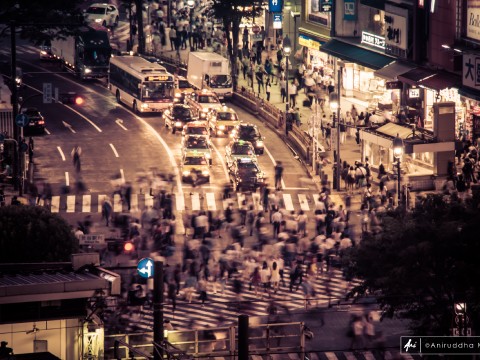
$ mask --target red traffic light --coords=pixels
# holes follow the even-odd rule
[[[82,105],[84,103],[84,99],[80,96],[76,96],[78,97],[75,97],[75,104],[78,105]]]

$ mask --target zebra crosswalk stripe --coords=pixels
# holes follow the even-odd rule
[[[192,203],[192,210],[194,211],[198,211],[201,209],[200,198],[199,193],[195,192],[196,193],[193,193],[191,197]]]
[[[298,197],[300,205],[301,210],[305,211],[309,211],[310,210],[308,202],[308,200],[305,194],[298,194]]]
[[[52,196],[51,205],[51,212],[54,213],[58,213],[60,208],[60,196]]]
[[[132,194],[131,196],[131,200],[130,205],[131,203],[131,209],[134,210],[134,211],[139,209],[138,204],[138,194]]]
[[[120,194],[114,194],[113,205],[113,211],[118,213],[122,212],[122,205],[121,198]]]
[[[288,211],[294,211],[294,208],[291,195],[289,194],[283,194],[283,197],[285,208]]]
[[[67,213],[71,213],[75,212],[75,195],[68,195],[66,201],[66,211]]]
[[[101,194],[102,195],[98,195],[98,208],[97,212],[100,213],[102,212],[102,204],[105,199],[107,199],[107,195]]]
[[[176,193],[175,196],[176,210],[179,211],[184,211],[185,209],[184,195]]]
[[[214,193],[206,193],[207,209],[211,211],[215,211],[216,209],[216,205]]]
[[[90,212],[91,210],[91,195],[83,195],[82,199],[82,211],[83,213]]]

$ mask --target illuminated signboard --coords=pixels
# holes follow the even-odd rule
[[[412,88],[410,89],[409,90],[409,98],[419,98],[420,96],[420,89],[418,88]]]
[[[283,0],[269,0],[269,11],[271,12],[278,13],[282,13],[283,9]]]
[[[145,77],[145,81],[173,81],[173,77],[168,75],[156,75],[154,76],[149,76]]]
[[[385,49],[385,38],[380,36],[363,31],[362,30],[362,35],[361,42],[381,49]]]

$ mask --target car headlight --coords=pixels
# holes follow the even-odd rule
[[[208,160],[209,159],[211,158],[211,154],[207,153],[206,152],[205,156]]]
[[[182,126],[182,122],[178,121],[176,121],[175,124],[176,127],[178,127]]]
[[[263,141],[257,141],[256,144],[257,147],[263,147],[264,145]]]
[[[47,52],[45,50],[41,50],[40,53],[42,55],[47,55]]]
[[[190,175],[190,171],[189,170],[185,170],[182,172],[183,176],[187,176]]]
[[[219,128],[221,130],[225,130],[225,125],[220,125]]]
[[[97,23],[101,23],[102,21],[102,19],[95,19],[94,21]]]
[[[207,176],[209,175],[209,171],[207,170],[203,170],[202,173],[202,175]]]
[[[142,103],[141,106],[141,108],[146,109],[148,108],[148,104],[144,103]]]
[[[84,71],[87,75],[88,74],[92,72],[92,70],[88,68],[85,68]]]

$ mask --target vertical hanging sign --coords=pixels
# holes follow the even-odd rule
[[[283,9],[283,0],[269,0],[269,12],[278,13],[282,13]]]
[[[320,11],[323,12],[331,12],[333,8],[333,0],[320,0]]]
[[[356,17],[355,0],[344,0],[344,20],[356,20],[357,16]]]

